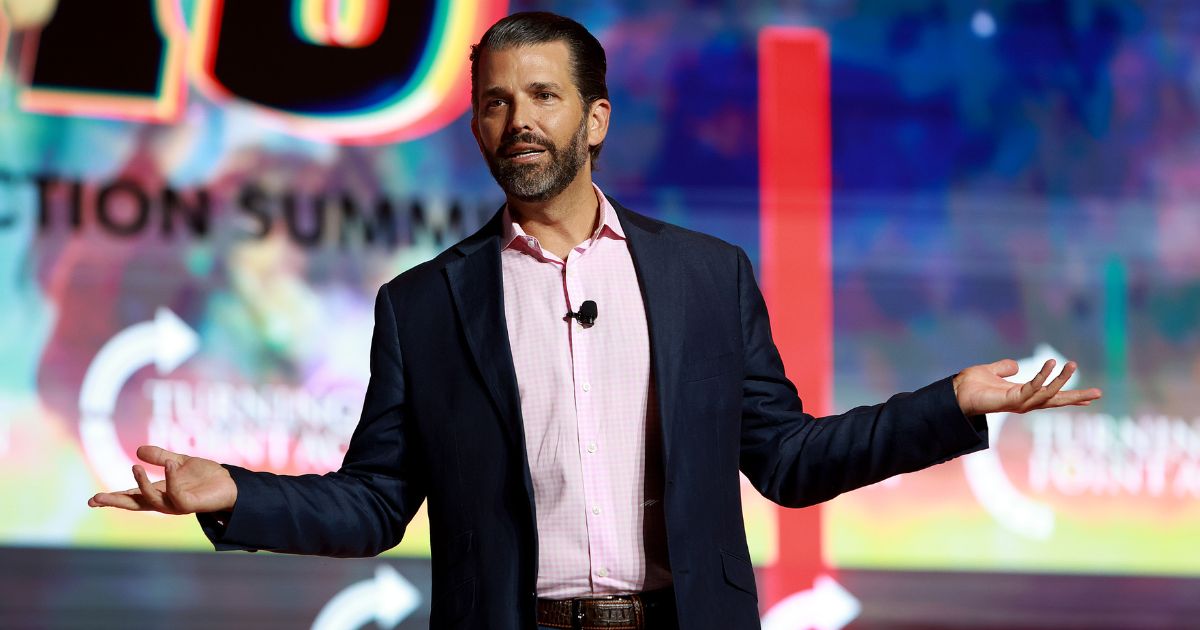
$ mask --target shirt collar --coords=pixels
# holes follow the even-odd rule
[[[585,247],[602,236],[624,240],[626,237],[612,204],[594,182],[592,185],[598,201],[601,219],[596,229],[588,240],[576,246]],[[540,247],[535,240],[527,234],[513,218],[506,203],[504,209],[501,223],[503,227],[502,240],[503,245],[502,249],[508,249],[523,244],[540,251]]]

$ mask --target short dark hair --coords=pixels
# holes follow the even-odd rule
[[[548,12],[521,12],[505,17],[494,24],[484,33],[479,42],[471,47],[470,60],[472,112],[476,112],[478,93],[477,77],[480,57],[484,51],[498,51],[522,46],[562,41],[567,47],[570,55],[571,72],[585,111],[598,99],[608,99],[606,76],[607,65],[605,52],[598,40],[583,26],[570,18]],[[603,145],[602,142],[589,148],[593,170]]]

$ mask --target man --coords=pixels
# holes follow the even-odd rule
[[[370,380],[362,416],[338,473],[290,477],[255,472],[145,446],[138,457],[166,468],[166,481],[151,484],[141,466],[134,466],[138,489],[95,495],[89,505],[197,514],[217,549],[243,549],[338,556],[371,556],[394,546],[423,500],[428,500],[433,568],[432,626],[503,629],[544,627],[729,629],[758,627],[757,602],[740,509],[739,470],[767,497],[785,506],[812,505],[849,490],[987,446],[984,413],[1091,403],[1100,391],[1059,391],[1075,369],[1070,363],[1048,384],[1052,361],[1029,383],[1015,386],[1002,379],[1017,372],[1012,360],[977,366],[885,403],[818,420],[804,413],[772,342],[765,307],[745,252],[724,242],[635,214],[602,195],[590,177],[610,120],[603,48],[581,25],[548,13],[508,16],[489,29],[472,52],[473,133],[508,203],[485,227],[446,252],[390,281],[377,294]]]

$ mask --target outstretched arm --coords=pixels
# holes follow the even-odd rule
[[[786,378],[782,362],[772,339],[766,307],[745,252],[739,252],[739,290],[744,353],[743,409],[740,467],[761,494],[781,505],[797,507],[823,502],[845,492],[903,473],[915,471],[987,447],[986,413],[1006,411],[1022,412],[1045,407],[1089,403],[1100,396],[1099,390],[1060,391],[1075,369],[1071,363],[1056,380],[1045,384],[1054,364],[1050,363],[1030,383],[1014,384],[1002,379],[1017,372],[1013,360],[972,367],[910,393],[900,393],[881,404],[856,408],[839,415],[817,418],[805,412],[793,384]]]
[[[375,555],[396,545],[425,497],[424,458],[413,422],[403,414],[405,396],[403,370],[396,319],[387,286],[380,289],[375,306],[375,326],[371,350],[371,375],[361,417],[348,448],[342,467],[336,472],[320,475],[287,476],[250,470],[174,453],[150,446],[138,448],[138,456],[146,462],[166,467],[166,480],[151,484],[141,466],[133,467],[138,487],[122,492],[97,494],[88,505],[179,514],[197,513],[205,532],[219,549],[267,550],[288,553],[353,557]]]

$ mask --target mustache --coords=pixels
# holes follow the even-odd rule
[[[516,144],[531,144],[543,147],[551,154],[556,153],[556,147],[549,139],[530,132],[523,132],[505,138],[495,152],[496,156],[502,156]]]

